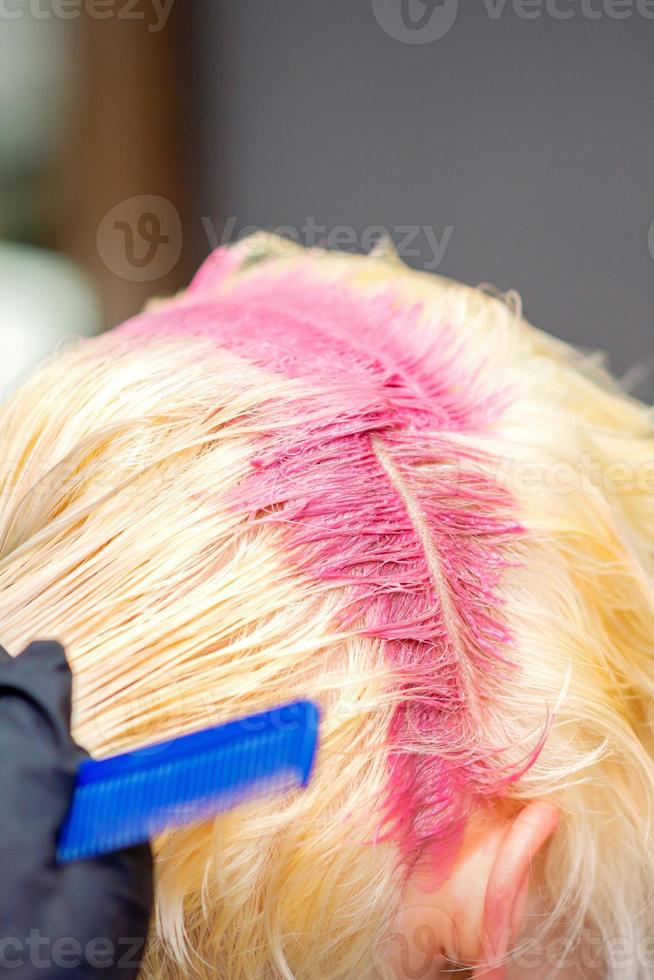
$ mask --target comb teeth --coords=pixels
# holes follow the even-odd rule
[[[80,766],[72,805],[60,833],[57,856],[60,863],[96,856],[142,842],[168,828],[207,818],[233,807],[246,800],[305,786],[310,778],[316,751],[319,716],[317,707],[310,702],[302,701],[108,759],[86,761]]]

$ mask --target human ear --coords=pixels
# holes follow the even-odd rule
[[[558,809],[546,801],[532,801],[520,812],[509,825],[499,844],[486,887],[483,910],[482,935],[480,947],[481,960],[473,972],[473,977],[483,977],[487,980],[505,980],[507,967],[500,965],[489,969],[489,965],[503,958],[521,930],[528,899],[532,862],[556,828],[559,817]]]
[[[429,884],[434,878],[425,862],[412,874],[403,897],[403,942],[417,963],[425,934],[429,933],[432,968],[447,961],[469,966],[475,979],[506,980],[506,967],[501,962],[521,932],[532,878],[532,862],[556,828],[559,816],[558,809],[548,802],[537,800],[529,803],[517,813],[485,813],[472,820],[446,879],[435,888]],[[401,968],[395,975],[403,979],[416,974]],[[441,974],[422,972],[422,977]]]

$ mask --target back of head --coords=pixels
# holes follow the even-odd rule
[[[334,980],[383,976],[384,952],[415,869],[429,867],[435,888],[446,879],[471,826],[489,814],[516,812],[531,800],[547,799],[560,810],[559,826],[540,855],[541,904],[528,932],[576,946],[585,932],[599,938],[604,976],[638,978],[652,975],[636,956],[654,927],[649,899],[654,863],[649,821],[654,801],[650,700],[654,685],[654,476],[652,416],[645,407],[619,393],[596,364],[529,326],[509,302],[445,280],[408,271],[392,256],[355,257],[310,251],[264,236],[213,254],[187,291],[104,336],[66,348],[40,369],[0,414],[0,625],[3,645],[15,653],[33,638],[54,637],[65,643],[76,677],[75,736],[91,751],[106,755],[303,696],[319,701],[324,717],[316,776],[306,792],[251,804],[206,824],[169,832],[158,841],[158,909],[149,969],[157,977],[288,978]]]

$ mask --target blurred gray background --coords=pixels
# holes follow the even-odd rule
[[[208,249],[206,218],[215,233],[234,238],[244,226],[289,226],[315,235],[311,221],[348,240],[335,226],[353,226],[358,246],[365,227],[379,224],[403,238],[402,226],[429,226],[404,246],[419,252],[407,260],[463,281],[518,289],[531,321],[580,345],[608,350],[612,367],[639,396],[654,399],[654,231],[654,3],[601,0],[516,3],[493,0],[430,1],[412,0],[194,0],[193,19],[197,96],[192,100],[198,185],[195,210],[205,217],[197,250]],[[441,38],[428,37],[452,23]]]

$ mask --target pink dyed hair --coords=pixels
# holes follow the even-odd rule
[[[267,432],[257,444],[251,474],[231,495],[229,503],[251,526],[257,522],[281,525],[292,562],[315,580],[345,586],[348,597],[339,622],[378,640],[401,685],[403,695],[388,732],[389,778],[379,836],[396,838],[409,865],[429,847],[445,861],[461,838],[467,815],[482,799],[497,796],[535,761],[546,735],[517,766],[497,762],[504,746],[482,742],[480,718],[490,708],[495,683],[511,669],[511,637],[503,618],[498,584],[521,528],[512,498],[486,471],[483,458],[443,437],[446,433],[489,433],[511,395],[508,391],[484,391],[478,373],[467,366],[448,326],[423,330],[420,307],[400,303],[392,291],[366,298],[341,285],[296,275],[260,276],[233,292],[220,290],[222,279],[235,269],[235,253],[217,252],[206,262],[183,301],[136,318],[118,331],[123,337],[202,337],[268,371],[321,385],[321,397],[308,396],[297,408],[303,420],[289,429],[284,404],[267,403]]]

